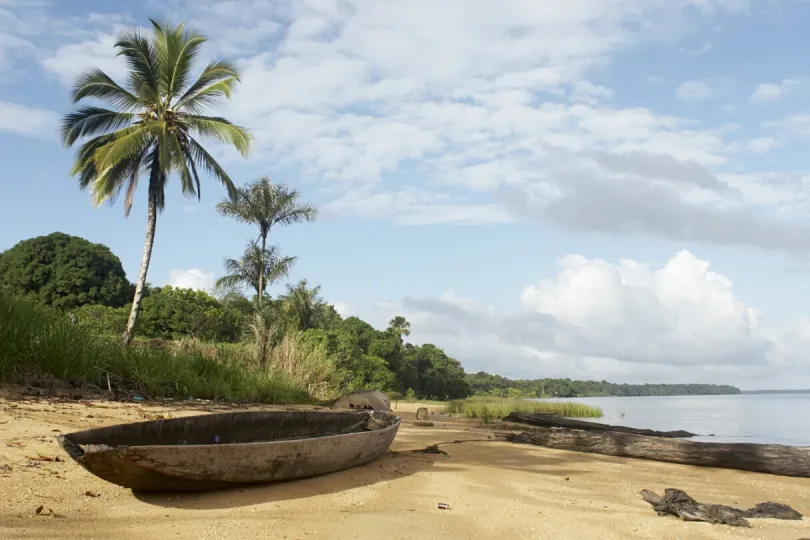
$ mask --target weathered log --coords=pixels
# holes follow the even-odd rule
[[[685,438],[697,436],[695,434],[685,431],[660,431],[611,425],[566,418],[555,414],[539,414],[511,413],[502,421],[531,425],[536,427],[551,428],[563,428],[602,432],[606,431],[669,438]]]
[[[593,432],[564,429],[536,429],[528,432],[507,435],[506,439],[512,442],[535,445],[557,449],[699,466],[742,470],[793,477],[810,477],[810,447],[799,447],[745,443],[709,443],[612,432]]]
[[[641,490],[642,498],[651,505],[659,516],[673,515],[685,521],[697,521],[735,526],[748,527],[752,525],[744,518],[764,518],[794,520],[801,520],[803,516],[793,508],[784,504],[771,502],[761,503],[748,510],[742,510],[724,505],[699,503],[682,490],[671,488],[666,488],[663,498],[648,490]]]

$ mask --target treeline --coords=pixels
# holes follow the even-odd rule
[[[410,333],[410,324],[402,317],[394,317],[386,329],[378,330],[356,317],[343,318],[332,306],[320,297],[320,288],[301,281],[275,297],[266,296],[263,309],[272,322],[267,340],[271,347],[279,349],[286,345],[285,336],[292,335],[303,348],[289,353],[326,355],[325,361],[316,364],[332,366],[329,377],[339,377],[342,390],[350,390],[372,387],[422,398],[451,399],[467,397],[472,393],[461,364],[434,344],[414,345],[404,343],[403,337]],[[22,241],[0,255],[0,292],[60,309],[78,325],[97,335],[117,339],[124,330],[129,312],[126,299],[134,289],[126,279],[119,259],[105,246],[60,233]],[[179,340],[188,338],[217,343],[254,343],[255,298],[249,299],[236,288],[220,289],[213,294],[187,289],[146,286],[135,331],[140,340]]]
[[[566,379],[511,380],[501,376],[480,372],[466,376],[474,395],[491,395],[505,397],[525,397],[529,398],[550,397],[589,397],[612,396],[676,396],[741,394],[738,388],[727,385],[697,384],[646,384],[640,385],[611,383],[606,381],[582,381]]]

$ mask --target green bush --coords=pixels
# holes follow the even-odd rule
[[[11,295],[28,297],[35,301],[61,309],[72,309],[87,304],[98,304],[119,307],[131,302],[134,290],[127,279],[120,260],[104,245],[92,243],[82,238],[58,233],[32,238],[20,242],[0,255],[0,292]]]
[[[108,374],[113,387],[139,392],[151,397],[199,398],[246,402],[285,403],[305,403],[313,401],[310,395],[293,384],[279,370],[260,370],[247,367],[238,348],[214,346],[214,354],[196,350],[185,351],[178,348],[124,347],[115,340],[100,338],[81,326],[71,325],[63,314],[46,307],[34,305],[23,300],[0,295],[0,382],[20,383],[31,377],[49,376],[73,387],[89,386],[106,389]]]
[[[206,341],[216,341],[233,342],[238,341],[242,334],[243,317],[238,308],[224,305],[215,298],[203,291],[166,286],[161,288],[152,288],[148,297],[143,299],[137,325],[137,335],[151,338],[180,339],[189,337]]]

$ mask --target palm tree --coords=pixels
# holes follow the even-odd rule
[[[394,333],[400,336],[410,336],[410,323],[402,316],[396,316],[389,321],[389,329]]]
[[[286,285],[287,292],[279,297],[281,301],[284,310],[290,318],[296,323],[299,330],[304,330],[318,327],[322,313],[323,299],[319,296],[320,286],[309,288],[306,280],[302,280],[295,285]]]
[[[296,261],[296,257],[284,257],[280,255],[280,249],[276,246],[271,246],[267,248],[260,247],[255,239],[248,243],[242,259],[226,259],[224,265],[227,274],[217,281],[217,287],[249,286],[255,291],[258,299],[263,297],[267,285],[273,283],[279,279],[286,276]]]
[[[313,222],[317,216],[317,209],[312,205],[299,202],[299,192],[284,185],[274,183],[266,176],[261,179],[229,193],[229,197],[221,201],[217,206],[218,212],[224,216],[232,217],[242,222],[257,225],[259,229],[259,238],[261,245],[261,251],[265,250],[267,238],[273,226],[278,225],[287,225],[304,222]],[[265,275],[262,271],[258,277],[258,289],[263,291],[265,287]]]
[[[93,201],[96,206],[105,201],[113,202],[125,189],[124,214],[129,215],[140,176],[148,178],[147,228],[142,261],[127,327],[122,337],[125,344],[130,344],[136,322],[153,247],[157,215],[165,207],[165,186],[173,172],[179,177],[182,193],[200,198],[200,171],[207,172],[221,182],[232,195],[236,191],[230,177],[198,140],[208,139],[233,145],[243,156],[249,152],[251,138],[247,131],[220,117],[206,115],[208,108],[221,98],[230,96],[232,88],[239,79],[235,66],[225,59],[209,63],[193,83],[190,77],[192,64],[205,38],[181,25],[174,27],[152,21],[153,31],[151,38],[144,37],[136,28],[123,32],[115,44],[119,56],[124,57],[130,71],[126,85],[121,86],[101,70],[93,68],[77,78],[72,94],[73,104],[88,98],[106,103],[111,109],[88,105],[80,107],[64,116],[61,132],[63,143],[69,147],[82,138],[92,137],[79,147],[71,174],[78,177],[80,189],[91,187]]]

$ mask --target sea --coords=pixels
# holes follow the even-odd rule
[[[572,401],[600,407],[605,415],[593,421],[617,425],[666,431],[671,430],[685,430],[700,435],[692,440],[715,442],[743,442],[800,446],[810,446],[810,393],[790,394],[751,394],[708,396],[614,397],[549,399],[548,401]]]

